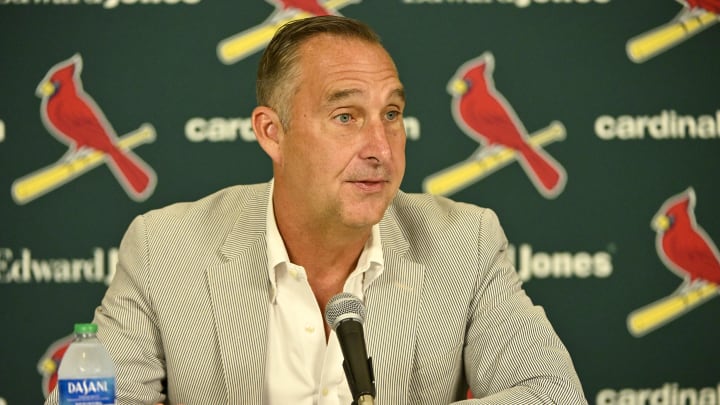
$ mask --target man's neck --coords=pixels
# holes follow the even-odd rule
[[[291,262],[304,267],[309,277],[314,275],[325,277],[331,274],[342,274],[345,279],[355,268],[358,260],[372,232],[371,228],[361,230],[353,229],[328,229],[327,227],[313,226],[313,224],[302,225],[284,224],[282,220],[276,216],[279,231],[282,237]]]

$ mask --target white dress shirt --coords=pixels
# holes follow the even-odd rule
[[[276,223],[273,204],[270,197],[267,213],[267,235],[268,273],[272,288],[269,310],[268,341],[263,404],[349,405],[353,401],[342,366],[343,356],[335,332],[331,331],[326,345],[324,330],[324,319],[307,279],[305,268],[291,263]],[[384,266],[379,227],[375,225],[355,268],[346,281],[343,290],[364,299],[364,291],[382,272]]]

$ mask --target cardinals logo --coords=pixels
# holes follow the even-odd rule
[[[634,62],[641,63],[685,41],[694,35],[718,22],[720,18],[720,0],[678,0],[684,7],[675,18],[667,23],[633,38],[628,41],[626,47],[627,56]]]
[[[90,96],[84,91],[81,80],[82,60],[79,54],[52,67],[37,89],[37,94],[42,99],[40,108],[42,120],[48,131],[60,141],[68,145],[68,152],[56,163],[15,181],[12,187],[13,198],[19,204],[24,204],[58,187],[105,162],[133,201],[142,201],[151,195],[156,183],[156,176],[152,169],[133,153],[131,149],[143,143],[152,142],[155,137],[154,129],[148,124],[143,125],[136,131],[119,138],[101,110]]]
[[[75,337],[71,334],[60,339],[51,344],[38,362],[37,367],[38,371],[42,376],[42,389],[46,399],[51,391],[56,387],[58,378],[57,373],[63,356]]]
[[[627,325],[630,333],[637,337],[642,336],[652,331],[714,297],[719,293],[718,284],[720,284],[720,255],[715,244],[705,231],[697,224],[694,213],[696,196],[693,188],[688,190],[667,200],[653,219],[651,225],[656,232],[656,247],[658,255],[665,266],[683,279],[681,285],[670,295],[633,312],[628,317]]]
[[[283,25],[291,21],[309,17],[334,14],[339,15],[337,10],[348,5],[361,2],[360,0],[266,0],[277,8],[263,23],[221,41],[217,47],[217,54],[220,61],[226,64],[233,64],[262,49],[268,44],[277,30]]]
[[[563,167],[541,148],[550,142],[565,139],[565,128],[560,122],[553,122],[547,127],[530,135],[506,99],[496,90],[493,78],[494,58],[488,51],[480,56],[463,64],[448,84],[448,91],[452,96],[452,113],[456,123],[469,137],[480,143],[479,149],[466,160],[427,177],[423,183],[424,190],[432,194],[447,195],[459,191],[511,162],[517,160],[540,193],[547,198],[554,198],[560,194],[564,188],[567,176]]]

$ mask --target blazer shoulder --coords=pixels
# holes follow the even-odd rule
[[[195,201],[175,203],[161,208],[149,211],[135,218],[131,228],[140,223],[146,237],[154,239],[159,243],[171,244],[176,243],[186,245],[192,243],[197,245],[220,244],[235,228],[237,223],[240,222],[255,226],[264,222],[269,192],[269,183],[264,184],[244,185],[228,187]]]
[[[269,186],[266,182],[260,184],[231,186],[220,190],[194,201],[174,203],[158,209],[151,210],[142,215],[149,222],[184,222],[188,221],[192,222],[203,221],[207,222],[226,221],[227,215],[240,212],[255,205],[267,203],[267,199],[259,198],[269,192]]]
[[[491,209],[473,204],[455,201],[445,197],[422,193],[411,193],[399,192],[391,205],[390,216],[394,217],[402,227],[412,227],[415,232],[424,230],[436,233],[441,230],[476,229],[486,221],[497,222],[497,214]]]
[[[409,256],[420,261],[429,260],[429,256],[441,257],[472,254],[482,246],[485,250],[490,246],[501,246],[507,240],[494,210],[472,204],[454,201],[444,197],[427,194],[416,194],[399,192],[380,224],[384,247],[387,241],[388,249],[397,253],[407,252]]]

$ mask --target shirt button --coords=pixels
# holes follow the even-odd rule
[[[298,273],[296,269],[292,268],[291,267],[288,271],[288,272],[293,278],[297,279]]]
[[[310,334],[314,332],[315,330],[315,328],[311,326],[306,326],[305,329],[306,332]]]
[[[323,388],[322,390],[322,394],[323,396],[327,396],[329,393],[329,392],[328,388]]]

